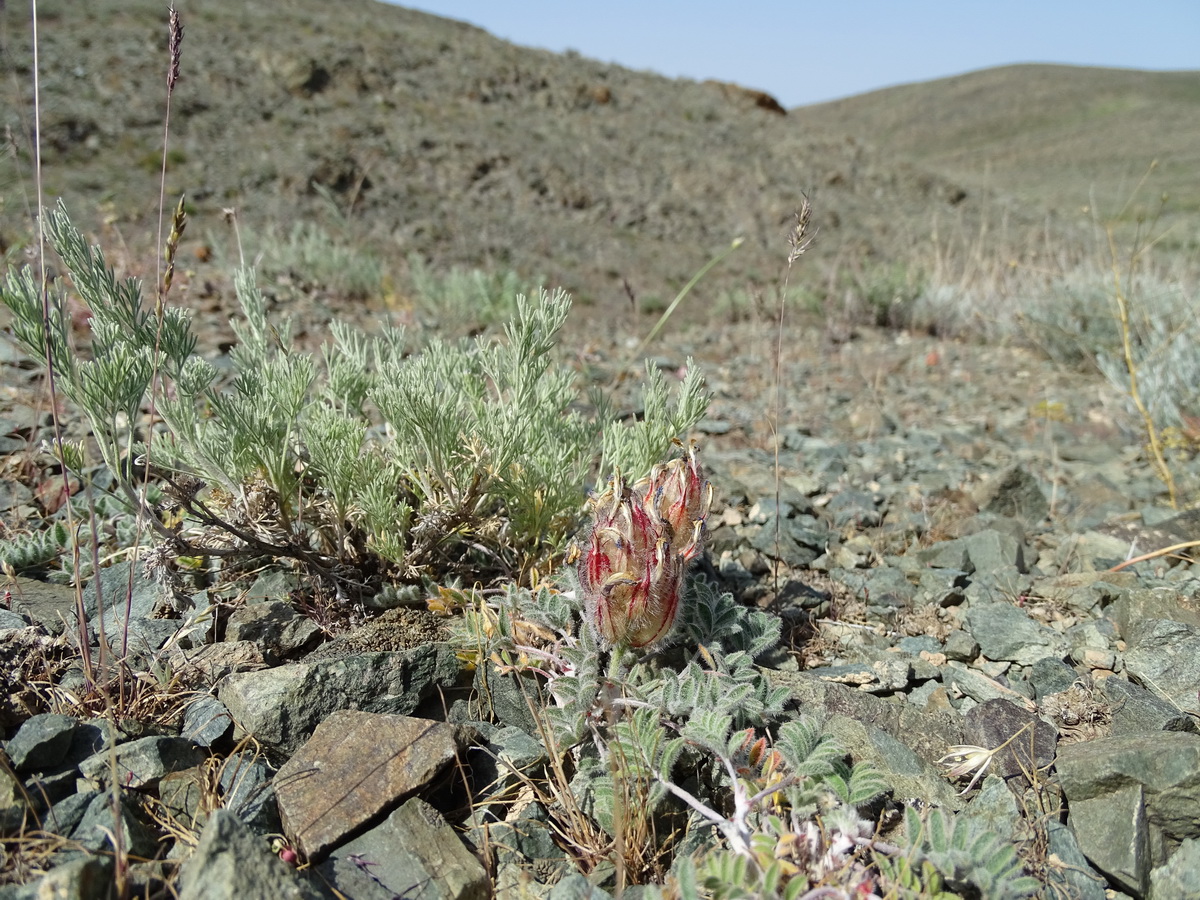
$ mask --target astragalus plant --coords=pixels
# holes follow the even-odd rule
[[[47,216],[48,233],[69,275],[48,290],[48,316],[31,269],[8,274],[1,299],[13,311],[13,335],[33,357],[48,360],[58,387],[85,416],[103,461],[116,477],[125,499],[158,533],[160,551],[153,558],[253,556],[288,560],[332,583],[338,596],[370,598],[386,583],[463,579],[473,584],[528,577],[557,563],[581,518],[589,475],[602,463],[645,472],[704,412],[708,399],[699,373],[692,369],[671,412],[661,377],[647,385],[644,421],[625,427],[602,412],[585,415],[571,370],[555,361],[553,350],[571,303],[561,290],[521,299],[501,339],[409,345],[403,330],[383,326],[370,336],[335,323],[319,357],[294,346],[287,319],[269,320],[252,270],[241,270],[235,284],[242,314],[233,323],[238,339],[227,374],[199,355],[188,314],[179,308],[145,305],[137,280],[118,281],[99,250],[85,243],[61,206]],[[75,347],[68,312],[72,291],[90,312],[82,346]],[[150,509],[144,477],[160,479],[167,509]],[[68,465],[82,465],[81,446],[58,448]]]

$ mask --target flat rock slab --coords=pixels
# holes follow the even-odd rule
[[[308,858],[318,856],[410,794],[427,785],[456,755],[455,729],[450,725],[430,720],[349,710],[336,711],[318,726],[311,739],[281,767],[273,782],[284,829]]]
[[[411,798],[381,824],[335,851],[318,870],[342,895],[360,900],[391,900],[398,897],[420,897],[426,900],[483,900],[490,894],[487,874],[479,860],[464,846],[460,838],[435,809],[418,798]]]
[[[438,643],[402,651],[355,654],[341,658],[295,663],[255,672],[237,672],[224,677],[216,692],[236,724],[235,739],[241,733],[251,734],[275,754],[286,755],[295,751],[334,710],[355,709],[373,713],[405,716],[413,714],[424,699],[434,694],[437,688],[454,686],[461,668],[451,645]]]

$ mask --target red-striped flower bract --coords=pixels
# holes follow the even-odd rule
[[[579,577],[589,624],[605,645],[650,646],[665,638],[675,623],[683,593],[683,577],[688,563],[700,552],[713,489],[704,477],[693,446],[685,456],[654,467],[647,477],[630,486],[617,471],[610,480],[605,491],[592,499],[593,526],[579,563]]]

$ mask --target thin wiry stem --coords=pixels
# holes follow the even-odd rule
[[[812,208],[807,196],[803,194],[800,208],[796,214],[795,223],[788,236],[790,248],[784,280],[780,296],[776,340],[773,358],[773,379],[771,411],[771,426],[773,441],[775,500],[774,521],[774,542],[776,559],[772,569],[774,595],[779,594],[779,581],[781,529],[781,516],[780,503],[781,493],[780,440],[779,427],[781,397],[782,363],[786,303],[792,265],[809,249],[817,233],[808,234]]]

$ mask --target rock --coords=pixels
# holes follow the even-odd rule
[[[27,815],[31,812],[20,781],[4,766],[0,766],[0,835],[14,835],[21,831]]]
[[[125,621],[127,608],[130,621],[137,619],[151,619],[159,608],[170,603],[164,588],[154,581],[145,577],[140,567],[131,573],[132,563],[127,559],[100,570],[99,581],[100,591],[104,605],[104,625],[106,634],[112,633],[113,628],[120,628]],[[96,628],[101,627],[97,613],[97,593],[94,579],[83,588],[85,610]]]
[[[340,709],[359,709],[367,712],[408,715],[439,688],[450,688],[457,680],[460,665],[451,646],[439,644],[402,651],[356,654],[342,658],[287,664],[273,669],[229,674],[218,686],[218,698],[227,707],[237,726],[234,734],[248,733],[272,750],[285,755],[296,750],[333,711]]]
[[[1037,479],[1023,466],[1012,466],[984,484],[974,497],[981,511],[1018,519],[1027,527],[1035,526],[1049,514],[1049,503]]]
[[[281,600],[269,600],[241,606],[231,614],[226,631],[226,640],[237,641],[247,640],[255,642],[263,651],[264,660],[270,663],[299,656],[315,648],[322,641],[322,631],[312,620],[299,614],[290,604]]]
[[[581,873],[574,872],[565,876],[552,887],[547,896],[547,900],[611,900],[612,895],[593,884]]]
[[[77,630],[75,611],[75,589],[68,585],[53,584],[19,576],[12,578],[13,610],[32,619],[52,635],[61,635],[65,629]]]
[[[901,570],[888,566],[883,566],[864,570],[845,571],[837,573],[837,579],[865,600],[870,614],[887,620],[904,610],[909,610],[915,605],[918,589]]]
[[[1028,710],[1003,699],[993,699],[981,703],[966,712],[964,719],[964,743],[993,750],[1004,747],[993,754],[990,772],[1003,776],[1011,782],[1027,787],[1039,772],[1045,772],[1054,761],[1057,737],[1055,728]]]
[[[472,755],[469,769],[473,784],[473,793],[477,800],[505,796],[522,784],[521,775],[532,775],[535,769],[547,760],[545,745],[516,727],[510,726],[499,728],[486,723],[479,723],[478,727],[486,736],[485,748],[478,749]]]
[[[1192,597],[1183,595],[1174,588],[1159,587],[1133,590],[1123,593],[1112,606],[1111,615],[1120,635],[1128,640],[1134,625],[1153,619],[1164,619],[1200,628],[1200,601]]]
[[[1044,697],[1069,690],[1079,676],[1075,670],[1060,659],[1048,656],[1035,661],[1029,669],[1027,680],[1033,690],[1034,698],[1039,700]]]
[[[969,549],[965,541],[960,538],[947,541],[941,541],[928,548],[916,552],[917,559],[923,564],[932,568],[948,570],[955,573],[962,573],[968,575],[974,572],[974,567],[970,560]]]
[[[71,794],[56,802],[44,816],[43,825],[49,831],[60,836],[69,838],[73,831],[77,828],[93,799],[101,793],[97,790],[85,790],[80,792]]]
[[[832,520],[835,528],[841,529],[849,525],[859,528],[870,528],[879,526],[882,522],[883,496],[852,489],[845,489],[834,495],[826,506],[824,511]]]
[[[187,770],[169,773],[161,779],[158,789],[159,798],[164,806],[178,822],[193,832],[201,832],[208,819],[208,811],[205,807],[205,787],[207,780],[203,767],[195,767]]]
[[[1041,596],[1078,614],[1094,614],[1098,611],[1106,610],[1119,600],[1127,590],[1136,587],[1138,577],[1129,571],[1115,572],[1099,572],[1070,573],[1039,580],[1038,589]]]
[[[465,707],[464,714],[453,717],[453,721],[467,722],[492,720],[516,727],[527,734],[539,734],[539,727],[531,711],[531,705],[536,706],[542,696],[541,686],[533,675],[514,673],[500,673],[491,661],[477,667],[474,676],[474,696],[460,705]]]
[[[965,696],[978,703],[996,699],[1008,700],[1020,707],[1032,709],[1034,705],[1018,692],[989,677],[982,672],[959,662],[948,660],[943,669],[943,683],[951,697]]]
[[[110,856],[91,855],[64,862],[57,865],[42,877],[13,891],[9,888],[0,890],[4,900],[106,900],[110,897],[113,884],[113,861]]]
[[[230,674],[261,670],[267,665],[260,647],[251,641],[225,642],[201,646],[189,651],[173,647],[166,660],[179,675],[194,684],[211,687]]]
[[[851,686],[863,691],[880,694],[894,693],[907,687],[912,675],[912,667],[909,661],[901,657],[896,657],[889,659],[882,659],[872,663],[855,663],[811,669],[806,673],[828,682]]]
[[[1061,659],[1067,655],[1068,649],[1066,640],[1061,634],[1030,619],[1024,611],[1009,603],[994,602],[990,603],[972,603],[966,614],[965,626],[977,642],[983,655],[989,659],[1010,661],[1023,666],[1032,665],[1039,660],[1048,657]]]
[[[955,569],[921,568],[916,571],[918,589],[917,604],[934,603],[943,608],[959,604],[963,598],[963,591],[969,583],[969,579],[965,572]],[[907,557],[900,557],[898,563],[910,559]]]
[[[968,633],[960,629],[955,629],[949,633],[943,645],[942,651],[949,660],[967,663],[973,660],[980,654],[980,649],[976,640]]]
[[[1070,806],[1070,823],[1086,856],[1124,890],[1139,896],[1146,894],[1150,869],[1162,865],[1185,839],[1200,838],[1200,819],[1195,814],[1200,805],[1200,736],[1176,732],[1162,732],[1151,735],[1116,736],[1061,746],[1057,762],[1059,779]]]
[[[201,747],[210,747],[228,734],[233,724],[229,713],[225,706],[216,698],[206,694],[200,694],[185,707],[180,736]]]
[[[964,743],[960,717],[947,712],[926,712],[907,704],[893,702],[841,685],[825,682],[809,673],[765,670],[764,674],[774,687],[783,686],[788,688],[798,708],[838,714],[859,720],[890,735],[910,749],[924,762],[932,766],[945,754],[948,747]]]
[[[495,890],[498,897],[518,895],[530,883],[541,886],[552,884],[574,869],[568,855],[555,841],[547,822],[547,813],[539,803],[528,804],[512,821],[477,824],[467,832],[467,840],[474,845],[477,855],[486,857],[489,868],[495,872]]]
[[[253,605],[266,601],[275,601],[284,600],[290,597],[293,591],[297,591],[303,587],[303,580],[296,574],[279,569],[269,569],[258,576],[242,597],[245,604]]]
[[[25,786],[32,796],[37,797],[46,803],[53,804],[72,794],[77,790],[78,770],[74,765],[66,764],[48,772],[38,773],[24,780]]]
[[[903,743],[884,731],[847,716],[833,715],[824,721],[824,729],[840,746],[849,750],[855,762],[869,761],[881,772],[886,783],[893,789],[895,796],[907,799],[914,798],[930,804],[953,809],[961,808],[962,801],[934,765],[924,761]],[[913,710],[913,706],[905,705],[905,709]]]
[[[1026,839],[1028,828],[1014,792],[1010,790],[1005,779],[990,770],[980,783],[978,791],[965,808],[959,814],[959,818],[970,819],[979,825],[979,830],[990,832],[1010,842]]]
[[[1046,882],[1053,892],[1048,895],[1070,897],[1076,900],[1105,900],[1108,896],[1105,879],[1091,868],[1077,841],[1075,834],[1070,828],[1050,817],[1046,820],[1047,850]]]
[[[395,811],[381,824],[338,849],[318,867],[320,874],[344,896],[362,900],[392,900],[397,897],[418,896],[432,900],[482,900],[489,896],[489,882],[484,868],[437,811],[419,798],[412,798]]]
[[[1153,869],[1150,874],[1149,900],[1172,900],[1176,898],[1200,896],[1200,840],[1186,839],[1180,846],[1167,863]]]
[[[1109,678],[1099,682],[1098,691],[1111,707],[1112,733],[1116,735],[1145,735],[1158,731],[1175,731],[1200,733],[1195,717],[1188,715],[1138,684],[1117,678]]]
[[[310,859],[318,856],[407,796],[422,788],[456,757],[455,729],[444,723],[407,717],[342,710],[334,712],[318,726],[311,739],[281,767],[275,779],[275,790],[283,825],[298,849]]]
[[[995,529],[987,529],[962,538],[971,565],[976,573],[996,573],[1011,567],[1021,574],[1027,572],[1026,552],[1022,542],[1012,535]]]
[[[111,775],[114,752],[116,773],[123,788],[153,789],[166,774],[199,765],[204,759],[205,753],[191,742],[182,738],[151,736],[118,745],[114,751],[101,751],[82,761],[79,767],[83,776],[100,786],[106,785]]]
[[[1123,656],[1128,677],[1164,697],[1181,711],[1194,713],[1200,710],[1200,627],[1165,619],[1147,619],[1131,625],[1127,633],[1128,648]]]
[[[179,633],[180,624],[177,620],[144,618],[131,618],[127,629],[121,616],[106,614],[105,621],[105,635],[116,653],[120,653],[124,647],[127,656],[136,657],[136,662],[131,658],[130,665],[145,666],[153,654]],[[182,641],[180,646],[190,646],[190,641]]]
[[[1130,544],[1126,541],[1098,531],[1087,531],[1073,537],[1071,541],[1065,541],[1060,549],[1060,555],[1065,552],[1066,556],[1060,560],[1060,564],[1070,563],[1074,571],[1087,572],[1098,572],[1109,569],[1125,561],[1130,555]]]
[[[178,891],[179,900],[227,900],[231,898],[254,898],[258,900],[317,900],[322,895],[303,880],[297,872],[285,864],[270,851],[264,838],[254,833],[228,810],[218,809],[211,814],[193,854],[182,866]]]
[[[14,770],[19,773],[37,771],[47,772],[53,769],[64,760],[70,748],[79,720],[60,714],[48,713],[34,716],[23,723],[15,736],[5,747]]]
[[[1145,895],[1150,864],[1148,844],[1149,840],[1143,794],[1140,786],[1130,785],[1108,792],[1104,797],[1071,801],[1069,823],[1076,835],[1081,850],[1092,863],[1122,890],[1139,897]]]
[[[93,853],[112,851],[112,836],[116,828],[111,792],[105,791],[93,795],[78,824],[72,832],[70,839],[83,850]],[[152,858],[158,847],[156,835],[135,813],[130,804],[122,794],[118,807],[125,849],[132,856]]]
[[[246,751],[242,751],[229,755],[222,766],[219,781],[224,808],[236,814],[241,821],[261,833],[277,833],[282,830],[276,801],[271,786],[272,772],[262,760]]]

